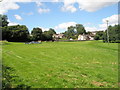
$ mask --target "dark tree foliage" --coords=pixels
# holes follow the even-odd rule
[[[77,35],[81,34],[86,33],[86,31],[83,25],[81,24],[76,24]]]
[[[33,28],[32,33],[31,31],[32,39],[32,40],[37,41],[42,39],[42,29],[40,28]]]
[[[94,39],[97,40],[103,40],[103,37],[105,33],[104,31],[98,31],[95,36]]]
[[[64,34],[65,34],[65,37],[69,38],[67,39],[74,38],[75,38],[75,33],[76,35],[75,28],[74,26],[71,26],[67,28],[67,32],[66,30]]]
[[[15,26],[8,26],[2,27],[2,40],[5,40],[15,42],[24,42],[28,40],[29,33],[28,28],[24,25],[17,25]]]
[[[109,42],[120,42],[120,25],[116,25],[114,26],[109,26],[108,29],[109,38]],[[103,42],[107,42],[107,31],[106,29],[104,36],[103,40],[105,41]]]
[[[100,36],[99,35],[95,35],[94,39],[96,40],[100,40]]]
[[[51,28],[47,31],[44,31],[42,34],[42,39],[40,40],[44,41],[48,41],[53,40],[53,36],[52,38],[53,34],[56,34],[55,30]]]
[[[0,26],[5,27],[3,26],[8,26],[9,21],[8,23],[7,19],[8,21],[7,15],[1,15],[0,13]]]
[[[44,31],[43,34],[43,38],[42,39],[43,41],[47,41],[52,40],[52,35],[48,32],[50,31]]]
[[[49,34],[51,35],[56,34],[55,30],[51,28],[49,30]]]

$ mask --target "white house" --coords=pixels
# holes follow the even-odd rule
[[[94,40],[94,36],[90,35],[88,35],[82,34],[84,35],[79,35],[78,38],[78,40]]]
[[[56,41],[56,39],[60,39],[64,37],[64,34],[53,34],[52,38],[53,37]]]
[[[71,41],[74,39],[70,38]]]
[[[87,38],[87,36],[83,34],[84,35],[79,35],[78,38],[78,40],[86,40]]]
[[[89,36],[90,40],[94,40],[94,37],[93,36]]]

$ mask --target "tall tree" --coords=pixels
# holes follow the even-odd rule
[[[81,34],[86,33],[86,31],[83,25],[81,24],[76,24],[77,35]]]
[[[38,41],[36,40],[41,40],[42,36],[42,29],[40,28],[33,28],[32,32],[31,33],[31,34],[33,38],[33,40]]]
[[[103,40],[103,35],[104,37],[105,32],[101,31],[98,31],[95,36],[94,39],[97,40]]]
[[[120,44],[120,25],[119,24],[114,26],[109,26],[108,29],[109,38],[109,42],[119,42]],[[107,42],[107,37],[108,39],[107,35],[107,31],[106,29],[103,40],[105,41],[103,42]]]
[[[47,31],[44,31],[43,34],[42,40],[47,41],[52,40],[52,37],[51,32]]]
[[[55,30],[51,28],[49,30],[49,34],[54,35],[52,34],[56,34]]]
[[[29,33],[28,28],[24,25],[17,25],[15,26],[8,26],[2,27],[2,39],[4,40],[16,42],[23,42],[28,40]]]
[[[55,30],[51,28],[47,31],[44,31],[42,35],[42,40],[45,41],[53,40],[53,36],[52,38],[53,34],[56,34]]]
[[[1,15],[0,13],[0,26],[5,27],[3,26],[8,26],[8,22],[9,24],[8,20],[7,15]]]
[[[71,27],[68,27],[66,32],[64,33],[67,38],[70,39],[70,38],[74,38],[75,34],[76,34],[75,29],[75,27],[73,26],[69,26]]]

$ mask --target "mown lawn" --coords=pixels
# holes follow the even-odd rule
[[[107,44],[109,43],[104,43],[101,41],[82,41],[80,42],[44,42],[41,44],[33,44],[29,45],[22,43],[10,43],[3,45],[3,51],[2,49],[3,57],[3,64],[6,66],[13,68],[15,70],[10,74],[13,76],[18,76],[18,78],[14,77],[14,78],[11,82],[12,86],[10,87],[15,87],[16,85],[23,84],[31,87],[32,88],[102,88],[116,88],[119,86],[117,85],[118,79],[118,45],[117,43],[113,43]]]

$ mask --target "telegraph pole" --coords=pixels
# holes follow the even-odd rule
[[[110,21],[106,20],[107,24],[107,41],[109,44],[109,37],[108,26],[108,22]]]

